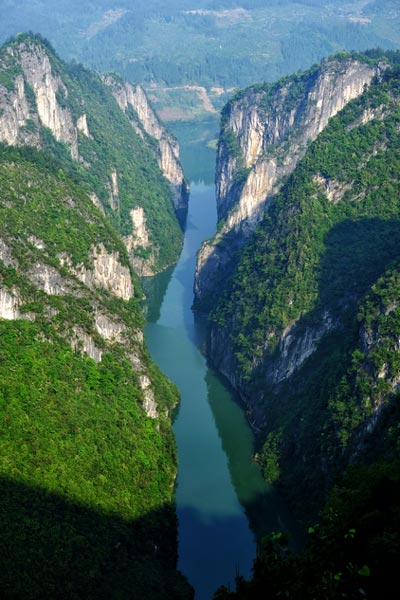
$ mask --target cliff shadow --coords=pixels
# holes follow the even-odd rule
[[[356,220],[348,219],[332,227],[325,236],[323,241],[325,249],[318,266],[317,282],[318,290],[314,307],[297,321],[290,333],[296,336],[300,335],[306,328],[318,326],[322,321],[324,312],[328,311],[335,325],[353,323],[360,304],[371,287],[400,256],[400,220],[384,220],[376,218],[361,218]]]
[[[49,493],[44,490],[2,477],[0,481],[0,559],[2,567],[0,577],[0,595],[2,599],[31,600],[60,598],[81,600],[114,599],[127,600],[144,598],[166,600],[193,598],[193,593],[184,577],[176,571],[176,542],[175,515],[173,507],[165,506],[131,522],[114,515],[105,514],[68,501],[56,494]]]
[[[343,307],[344,303],[350,305],[361,298],[373,284],[400,255],[400,220],[384,220],[377,218],[360,218],[356,220],[348,219],[334,226],[327,234],[324,239],[325,252],[321,260],[318,285],[319,291],[319,304]]]
[[[184,506],[178,509],[178,516],[180,525],[179,546],[179,568],[186,574],[196,591],[196,600],[210,600],[219,586],[226,585],[232,588],[237,573],[248,578],[251,572],[252,563],[256,555],[256,548],[251,531],[249,530],[246,517],[238,511],[234,514],[227,512],[223,514],[216,513],[204,514],[190,506]]]

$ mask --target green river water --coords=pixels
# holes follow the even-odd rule
[[[181,403],[174,422],[174,429],[178,450],[178,475],[176,497],[179,526],[179,569],[186,575],[196,591],[196,600],[208,600],[221,584],[233,586],[235,574],[250,575],[252,562],[256,554],[256,537],[275,530],[295,531],[295,526],[281,499],[273,489],[266,484],[257,465],[252,458],[254,451],[253,433],[245,418],[244,412],[233,392],[209,366],[201,350],[202,330],[196,323],[191,310],[196,253],[203,241],[215,232],[216,218],[214,186],[192,181],[188,219],[183,250],[177,266],[145,283],[148,296],[146,338],[150,352],[159,366],[178,387],[181,394]]]

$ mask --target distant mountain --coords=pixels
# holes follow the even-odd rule
[[[340,0],[319,1],[315,0],[171,0],[167,2],[131,0],[87,1],[83,12],[78,0],[56,2],[44,0],[32,3],[28,0],[5,0],[0,9],[0,41],[25,30],[41,31],[59,50],[62,57],[69,60],[73,58],[92,68],[103,71],[116,71],[129,81],[145,84],[167,120],[183,119],[206,114],[209,109],[204,102],[204,93],[215,108],[220,108],[233,88],[240,88],[258,81],[274,81],[279,77],[310,66],[324,57],[342,50],[364,50],[371,47],[400,48],[400,5],[394,0],[367,0],[363,2]]]

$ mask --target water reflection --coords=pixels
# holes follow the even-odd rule
[[[208,399],[222,444],[223,449],[228,458],[228,465],[231,479],[240,503],[245,509],[251,529],[259,540],[265,535],[278,530],[291,532],[292,546],[295,548],[301,545],[302,533],[282,499],[273,487],[266,483],[259,467],[253,460],[255,449],[255,442],[253,433],[246,419],[244,411],[239,400],[221,377],[212,370],[208,369],[205,378],[208,390]]]
[[[172,266],[155,277],[143,277],[141,281],[143,290],[146,296],[145,309],[146,318],[148,322],[157,322],[160,317],[160,312],[163,301],[165,295],[175,267]]]

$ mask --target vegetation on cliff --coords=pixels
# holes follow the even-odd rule
[[[174,211],[171,190],[157,163],[155,141],[149,136],[140,135],[132,128],[129,118],[119,107],[110,90],[102,81],[99,75],[76,64],[68,65],[60,60],[48,43],[39,36],[21,34],[3,46],[0,52],[0,82],[10,93],[16,86],[16,77],[23,77],[25,91],[29,104],[30,116],[17,140],[19,144],[32,145],[32,135],[35,143],[58,161],[61,169],[89,192],[97,196],[107,216],[122,236],[135,235],[131,214],[132,209],[143,207],[151,248],[143,248],[138,244],[135,251],[139,257],[145,252],[153,254],[151,268],[156,272],[176,261],[181,247],[183,235]],[[56,139],[56,130],[43,126],[42,119],[38,115],[37,98],[24,73],[21,60],[28,62],[30,53],[42,67],[48,57],[51,67],[51,75],[47,77],[46,82],[52,78],[53,83],[48,85],[57,86],[55,100],[60,117],[71,121],[70,130],[84,115],[84,124],[77,128],[77,156],[71,157],[71,143],[68,138],[69,133]],[[7,95],[3,98],[4,108],[7,103]]]
[[[176,571],[176,517],[174,507],[174,482],[176,474],[176,453],[170,419],[171,411],[178,401],[177,391],[152,362],[143,343],[140,287],[124,245],[112,223],[92,202],[87,191],[99,181],[84,174],[85,168],[67,159],[67,148],[53,141],[50,153],[32,148],[0,147],[0,501],[1,563],[0,592],[1,598],[130,598],[134,595],[155,598],[191,598],[191,588]],[[107,127],[98,133],[94,119],[89,126],[109,144]]]
[[[359,99],[352,102],[337,115],[309,148],[305,156],[276,198],[271,201],[267,214],[243,252],[231,283],[223,298],[211,313],[213,336],[226,335],[233,351],[232,365],[239,388],[252,397],[251,410],[266,415],[263,425],[263,447],[260,457],[267,479],[280,483],[289,495],[294,488],[298,497],[307,494],[309,515],[321,503],[326,491],[348,463],[365,455],[373,436],[395,439],[398,365],[397,328],[397,262],[399,255],[399,171],[400,167],[399,102],[400,94],[398,56],[394,54],[391,66]],[[369,345],[360,341],[371,328],[377,336]],[[376,454],[384,455],[383,442],[376,447]],[[384,416],[390,410],[394,421]],[[388,269],[392,269],[373,287]],[[393,448],[391,459],[399,451]],[[300,501],[297,508],[304,511]]]

